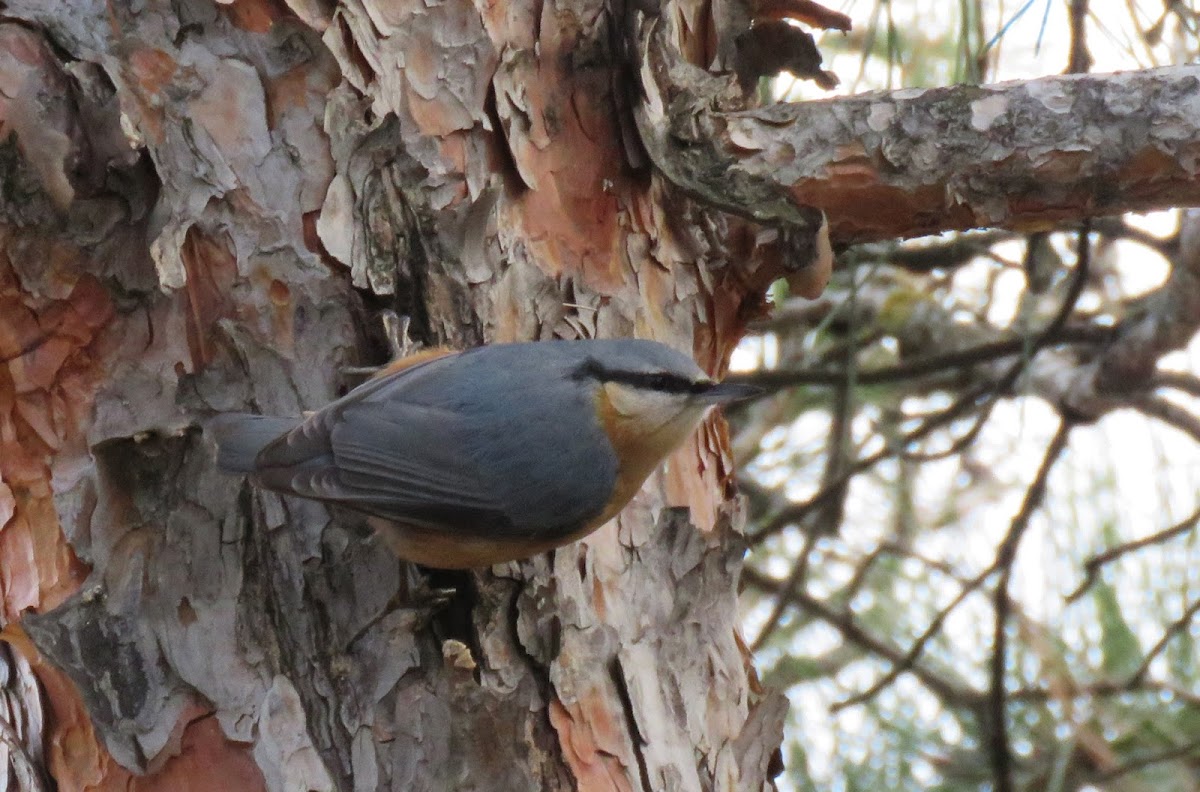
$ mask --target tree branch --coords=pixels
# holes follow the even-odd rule
[[[1115,780],[1121,776],[1143,769],[1151,765],[1183,758],[1190,758],[1200,760],[1200,738],[1185,744],[1166,749],[1137,758],[1101,774],[1091,779],[1094,783],[1103,785]]]
[[[1147,416],[1152,417],[1186,434],[1196,442],[1200,444],[1200,418],[1185,408],[1162,397],[1149,395],[1139,398],[1131,402],[1131,406]]]
[[[716,77],[684,61],[672,43],[670,14],[643,23],[637,41],[645,97],[638,111],[639,130],[655,164],[669,180],[718,208],[764,223],[816,229],[822,210],[831,217],[831,237],[838,242],[867,241],[986,226],[1021,229],[1083,214],[1111,214],[1200,204],[1200,66],[1190,65],[1098,76],[1070,75],[991,85],[880,92],[743,110],[730,78]],[[1104,139],[1102,147],[1086,141]]]
[[[1065,692],[1072,696],[1107,697],[1119,696],[1134,692],[1144,692],[1158,694],[1166,693],[1192,708],[1200,708],[1200,696],[1183,687],[1158,680],[1143,679],[1138,684],[1131,688],[1128,681],[1103,680],[1080,686],[1073,685]],[[1065,693],[1061,688],[1049,687],[1034,687],[1015,690],[1009,695],[1009,700],[1036,703],[1062,699]]]
[[[1159,371],[1151,378],[1150,385],[1153,388],[1165,387],[1180,391],[1190,396],[1200,398],[1200,377],[1188,372],[1165,370],[1167,371]]]
[[[1130,677],[1127,686],[1131,688],[1137,687],[1147,674],[1150,666],[1154,660],[1165,648],[1172,638],[1188,628],[1193,618],[1200,610],[1200,598],[1189,606],[1180,618],[1168,626],[1162,637],[1146,655],[1138,669]]]
[[[1102,566],[1118,559],[1126,554],[1148,546],[1168,541],[1193,529],[1200,519],[1200,508],[1182,521],[1164,530],[1139,539],[1118,545],[1102,553],[1090,557],[1084,564],[1085,577],[1078,587],[1065,598],[1068,603],[1078,600],[1094,583]]]
[[[928,642],[939,632],[943,623],[965,598],[979,587],[994,570],[990,566],[965,583],[954,599],[937,613],[926,629],[913,643],[909,650],[897,659],[893,659],[893,665],[890,671],[867,689],[834,704],[830,709],[835,712],[864,703],[875,696],[906,672],[913,671],[919,658]]]
[[[1033,483],[1029,487],[1021,506],[999,548],[992,569],[999,569],[1000,573],[994,596],[995,622],[988,710],[990,714],[990,748],[997,792],[1011,792],[1014,788],[1012,774],[1012,757],[1007,728],[1007,700],[1005,686],[1007,659],[1007,639],[1006,626],[1011,604],[1008,593],[1008,586],[1021,540],[1028,527],[1034,511],[1044,498],[1050,471],[1065,449],[1072,425],[1068,420],[1062,420],[1046,451]]]
[[[820,534],[816,531],[811,531],[806,535],[804,545],[787,579],[780,585],[775,593],[776,601],[766,621],[751,645],[751,650],[756,652],[762,648],[771,635],[778,627],[789,605],[806,594],[803,590],[811,552]]]
[[[872,634],[858,623],[851,612],[837,609],[802,590],[787,591],[787,581],[779,581],[763,575],[756,570],[747,568],[742,575],[754,587],[779,595],[787,604],[808,612],[837,630],[844,639],[879,657],[889,661],[896,667],[903,665],[946,705],[975,709],[981,704],[980,692],[965,684],[949,681],[901,651],[895,646]],[[849,706],[851,702],[841,702],[833,706],[834,710]]]
[[[1021,354],[1029,349],[1029,338],[1017,337],[987,342],[966,349],[921,357],[895,365],[856,371],[853,376],[855,383],[862,385],[874,385],[894,383],[996,361],[1003,358]],[[767,371],[730,375],[727,380],[751,384],[770,389],[799,386],[840,386],[848,382],[852,374],[843,369],[826,371],[802,369]],[[1063,344],[1092,344],[1103,343],[1113,335],[1113,328],[1096,326],[1063,327],[1045,340],[1044,345]]]
[[[1139,300],[1119,326],[1111,343],[1095,361],[1073,373],[1061,388],[1061,403],[1077,415],[1097,418],[1115,407],[1122,406],[1156,380],[1158,359],[1169,352],[1184,348],[1200,328],[1200,210],[1192,209],[1183,214],[1177,252],[1171,258],[1172,270],[1166,284]],[[1179,428],[1190,432],[1190,424],[1185,420]]]
[[[857,266],[865,263],[885,262],[909,272],[926,273],[936,270],[954,270],[981,256],[987,256],[996,243],[1019,237],[1013,231],[993,230],[957,235],[949,239],[936,238],[916,244],[901,245],[892,240],[871,244],[855,245],[838,256],[839,267]]]
[[[1009,366],[995,381],[976,385],[966,390],[946,409],[931,416],[891,447],[887,447],[850,465],[841,477],[832,482],[828,482],[806,502],[797,504],[773,516],[764,527],[748,537],[752,546],[800,519],[837,491],[836,487],[886,458],[903,450],[912,443],[924,438],[937,429],[987,405],[1012,387],[1041,350],[1047,346],[1064,328],[1079,299],[1091,268],[1090,221],[1085,221],[1079,235],[1079,251],[1075,269],[1062,302],[1055,315],[1045,327],[1025,344],[1026,354]],[[856,381],[860,381],[860,373],[855,374]]]

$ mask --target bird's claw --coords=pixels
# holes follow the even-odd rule
[[[420,350],[422,345],[413,339],[410,334],[412,320],[411,316],[406,315],[400,316],[390,309],[386,309],[380,313],[380,319],[393,361],[404,358]]]
[[[374,616],[359,628],[345,643],[347,650],[369,631],[390,615],[398,611],[403,611],[410,615],[411,626],[425,626],[438,611],[447,606],[457,593],[455,588],[442,588],[426,589],[416,592],[402,588],[394,594],[387,604]]]

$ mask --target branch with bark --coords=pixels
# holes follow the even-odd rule
[[[644,99],[638,125],[653,162],[671,181],[715,206],[751,219],[815,231],[827,213],[834,243],[859,242],[982,227],[1024,229],[1087,214],[1102,215],[1200,204],[1200,67],[1191,65],[1109,75],[1072,75],[985,86],[875,92],[826,100],[745,109],[728,82],[686,64],[671,44],[670,19],[653,17],[639,31]]]

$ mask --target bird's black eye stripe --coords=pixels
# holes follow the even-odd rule
[[[597,361],[589,357],[579,366],[574,371],[572,378],[577,380],[590,379],[603,380],[607,379],[607,373],[603,366]]]
[[[589,359],[576,370],[576,377],[581,379],[586,378],[596,379],[602,382],[613,382],[628,385],[632,387],[668,393],[701,393],[711,388],[711,383],[703,380],[697,381],[669,372],[649,372],[627,371],[607,369],[597,361]]]

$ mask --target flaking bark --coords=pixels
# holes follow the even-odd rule
[[[648,172],[630,170],[620,142],[611,20],[597,1],[538,17],[536,4],[393,4],[297,5],[294,16],[271,4],[196,2],[121,6],[9,4],[17,61],[8,63],[11,171],[28,193],[9,198],[2,279],[8,390],[0,387],[6,512],[4,569],[20,572],[5,590],[10,642],[36,658],[56,713],[49,769],[66,789],[177,789],[183,775],[192,788],[238,789],[761,789],[781,731],[780,699],[751,689],[747,654],[735,635],[740,512],[732,496],[727,441],[718,421],[709,422],[618,520],[581,544],[526,563],[434,581],[460,591],[448,609],[422,608],[423,583],[348,516],[250,491],[217,474],[197,422],[218,409],[295,415],[337,395],[345,364],[382,361],[374,309],[388,305],[412,317],[418,341],[466,346],[486,340],[636,334],[676,344],[718,375],[771,273],[731,265],[745,258],[743,226],[674,194]],[[84,77],[92,75],[109,112],[85,124]],[[98,205],[111,211],[90,239],[77,229]],[[19,255],[36,242],[55,256]],[[388,610],[397,593],[414,608]]]

